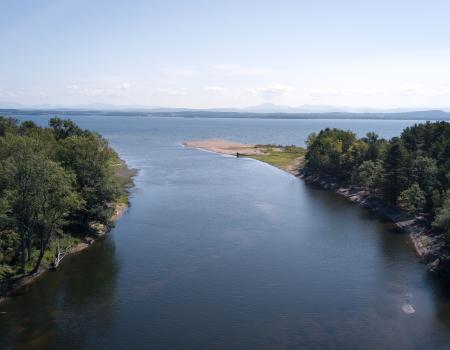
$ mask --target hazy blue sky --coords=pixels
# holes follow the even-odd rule
[[[210,107],[245,106],[267,102],[292,105],[310,104],[377,107],[450,107],[450,1],[418,0],[352,0],[267,1],[261,0],[184,1],[104,0],[0,0],[0,103],[76,105],[96,102],[130,105],[185,107]]]

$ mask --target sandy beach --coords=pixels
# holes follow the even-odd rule
[[[209,140],[195,141],[188,141],[181,143],[185,146],[188,147],[201,149],[213,152],[231,155],[235,155],[238,153],[244,155],[260,155],[264,154],[265,149],[256,145],[240,143],[226,140],[214,139]]]
[[[209,140],[195,141],[187,141],[182,143],[185,147],[190,147],[228,155],[235,155],[239,152],[239,155],[255,159],[264,162],[281,169],[293,175],[298,176],[304,156],[304,149],[299,147],[291,146],[259,145],[238,143],[233,141],[214,139]]]

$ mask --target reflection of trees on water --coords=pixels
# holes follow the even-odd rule
[[[119,267],[116,260],[114,242],[107,238],[104,242],[100,242],[80,254],[66,258],[58,271],[49,273],[22,295],[12,299],[0,309],[4,314],[0,315],[0,348],[4,349],[15,348],[40,349],[80,349],[94,341],[103,330],[107,329],[112,320],[115,304],[115,289]]]
[[[445,324],[446,329],[450,329],[450,281],[441,276],[431,274],[427,274],[427,281],[433,286],[434,290],[434,296],[433,300],[435,308],[435,320],[440,323]]]

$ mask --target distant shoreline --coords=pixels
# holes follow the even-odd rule
[[[146,117],[157,117],[202,118],[229,118],[252,119],[271,119],[294,120],[319,120],[323,119],[327,120],[334,119],[363,120],[418,120],[425,121],[450,120],[450,112],[441,110],[430,110],[416,111],[394,112],[377,111],[365,112],[345,112],[339,111],[331,112],[285,112],[277,111],[263,112],[241,111],[196,110],[182,109],[106,109],[102,110],[96,109],[76,109],[66,108],[44,109],[16,109],[0,108],[0,115],[10,116],[10,117],[26,115],[29,116],[47,116],[51,115],[72,116],[123,116]]]

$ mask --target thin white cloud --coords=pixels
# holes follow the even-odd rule
[[[132,86],[128,83],[124,83],[111,87],[84,87],[77,84],[72,84],[67,86],[67,89],[74,93],[78,95],[89,97],[95,97],[118,96],[123,96],[125,90],[129,90]]]
[[[175,96],[183,96],[187,95],[187,89],[185,88],[157,88],[156,91],[165,94]]]
[[[450,87],[447,87],[443,86],[433,90],[430,90],[431,97],[432,96],[450,96]]]
[[[247,92],[265,99],[272,99],[280,96],[294,89],[290,86],[279,83],[273,83],[269,85],[264,87],[252,88],[247,89]]]
[[[450,95],[450,87],[444,86],[436,88],[428,88],[420,84],[405,84],[397,87],[385,88],[353,89],[343,88],[322,88],[310,90],[307,95],[318,98],[325,97],[354,96],[405,96],[420,96],[437,97]]]
[[[271,69],[259,68],[254,68],[246,67],[236,64],[216,64],[211,66],[213,70],[225,72],[231,75],[242,76],[261,76],[273,74],[275,71]]]
[[[221,93],[228,92],[229,90],[228,88],[220,86],[208,86],[204,87],[204,90],[210,92],[214,92]]]
[[[404,95],[413,95],[421,92],[422,89],[423,91],[423,86],[420,84],[408,84],[397,88],[395,91],[397,94]]]
[[[121,84],[117,86],[116,85],[116,89],[123,90],[127,90],[131,88],[131,85],[128,83],[125,83]]]
[[[199,72],[198,71],[193,69],[177,68],[163,68],[162,71],[167,74],[177,77],[185,78],[189,78],[198,75]]]
[[[239,69],[232,71],[233,76],[234,75],[245,76],[259,76],[272,75],[275,71],[270,69],[254,68],[242,68],[244,69]]]
[[[241,68],[241,66],[237,64],[216,64],[211,66],[211,68],[215,70],[222,70],[224,71],[237,70]]]
[[[23,91],[19,90],[17,90],[13,91],[8,89],[4,89],[0,88],[0,98],[10,98],[19,96],[23,94]]]
[[[358,93],[358,90],[351,89],[331,88],[321,88],[319,89],[315,89],[310,91],[310,95],[314,97],[319,97],[338,96],[348,96],[353,94]]]

